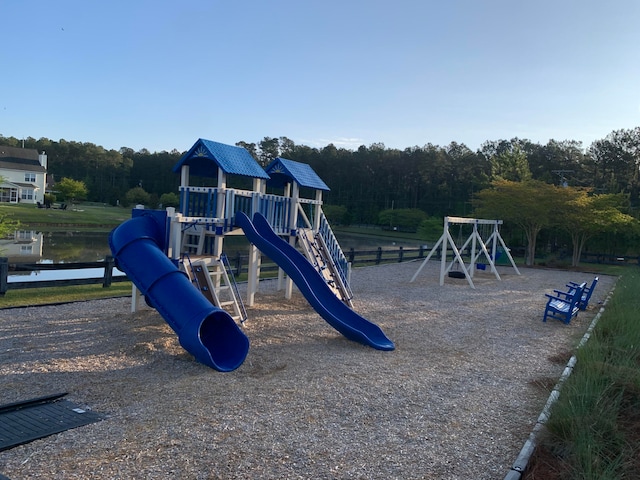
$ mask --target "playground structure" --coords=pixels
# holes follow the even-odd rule
[[[260,250],[279,266],[278,287],[284,289],[287,300],[292,294],[293,282],[318,313],[333,327],[348,338],[380,350],[393,350],[394,345],[377,326],[352,311],[352,295],[348,281],[348,263],[322,211],[322,192],[330,190],[309,165],[278,157],[263,169],[245,149],[200,138],[172,170],[180,175],[180,205],[178,211],[172,208],[161,211],[134,208],[131,218],[111,232],[109,242],[118,267],[133,280],[132,311],[137,308],[139,295],[143,295],[150,306],[156,308],[178,335],[181,345],[201,362],[219,371],[230,371],[242,365],[250,344],[239,326],[246,320],[246,311],[223,251],[225,235],[244,235],[250,240],[246,305],[254,304],[260,276]],[[250,184],[252,190],[242,189]]]
[[[348,263],[322,211],[322,192],[330,190],[309,165],[277,157],[264,170],[245,149],[200,139],[182,158],[172,171],[181,174],[180,193],[180,209],[172,219],[172,224],[177,224],[180,228],[174,228],[170,256],[175,259],[184,254],[219,259],[223,252],[224,236],[242,234],[235,222],[236,214],[241,212],[252,218],[256,212],[264,215],[276,233],[287,237],[290,244],[294,245],[297,239],[309,259],[325,277],[338,296],[350,306],[352,295],[348,283]],[[250,252],[247,298],[247,304],[252,307],[260,273],[260,261],[257,248],[251,247]],[[252,190],[233,188],[228,185],[233,178],[252,182]],[[189,185],[193,176],[199,181],[214,178],[218,184],[214,187]],[[291,297],[292,281],[284,278],[286,299]],[[311,198],[302,197],[302,189],[311,193]],[[282,270],[279,275],[279,282],[283,281]],[[267,188],[278,193],[267,193]]]
[[[412,277],[411,282],[415,280],[429,260],[440,248],[441,252],[440,285],[444,285],[445,275],[458,272],[460,278],[465,277],[471,288],[475,288],[473,281],[475,270],[485,270],[488,265],[478,262],[484,258],[489,266],[491,271],[497,279],[502,280],[494,264],[498,257],[498,245],[502,248],[502,252],[506,255],[517,275],[520,273],[512,257],[499,232],[499,226],[503,223],[502,220],[493,220],[457,217],[445,217],[443,233]],[[462,225],[471,225],[471,232],[465,241],[458,248],[449,229],[454,225],[459,225],[462,233]],[[469,248],[469,264],[465,263],[463,256]],[[448,250],[450,246],[453,255],[452,260],[448,262]],[[454,267],[461,270],[453,270]]]

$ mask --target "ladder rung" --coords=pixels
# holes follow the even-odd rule
[[[238,299],[234,293],[234,285],[230,282],[226,268],[222,261],[211,263],[201,260],[190,263],[191,269],[190,275],[192,278],[192,283],[201,290],[204,295],[215,305],[226,310],[234,320],[243,323],[246,319],[246,313],[243,313]],[[220,293],[226,291],[231,293],[225,296],[232,299],[224,301],[220,300]],[[223,277],[219,282],[212,279],[217,279]],[[215,283],[219,284],[217,287]]]

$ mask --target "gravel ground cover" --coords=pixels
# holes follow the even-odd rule
[[[601,276],[589,309],[569,325],[557,321],[542,323],[545,294],[570,282],[592,281],[593,273],[523,268],[519,277],[511,268],[499,267],[501,282],[489,273],[478,273],[472,290],[465,280],[447,278],[444,286],[438,284],[439,262],[430,262],[412,284],[410,280],[420,263],[410,262],[355,269],[351,277],[356,311],[381,326],[397,347],[393,352],[378,351],[347,340],[323,321],[297,292],[287,301],[274,280],[262,282],[244,327],[252,345],[245,363],[233,373],[219,373],[198,363],[178,345],[177,338],[155,310],[146,308],[130,313],[130,299],[109,299],[50,306],[0,310],[0,404],[68,391],[67,399],[108,416],[106,420],[41,439],[0,453],[0,473],[12,479],[157,479],[170,477],[181,479],[472,479],[502,479],[520,451],[569,355],[616,281],[614,277]]]

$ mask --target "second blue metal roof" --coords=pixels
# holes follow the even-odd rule
[[[280,174],[292,179],[298,183],[301,187],[309,187],[318,190],[329,191],[329,188],[315,172],[310,165],[278,157],[277,157],[264,169],[272,179]]]

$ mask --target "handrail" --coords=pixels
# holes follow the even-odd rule
[[[342,282],[348,292],[349,297],[354,297],[349,286],[349,263],[340,246],[327,219],[322,211],[320,211],[320,224],[319,233],[324,242],[328,252],[336,266]]]

